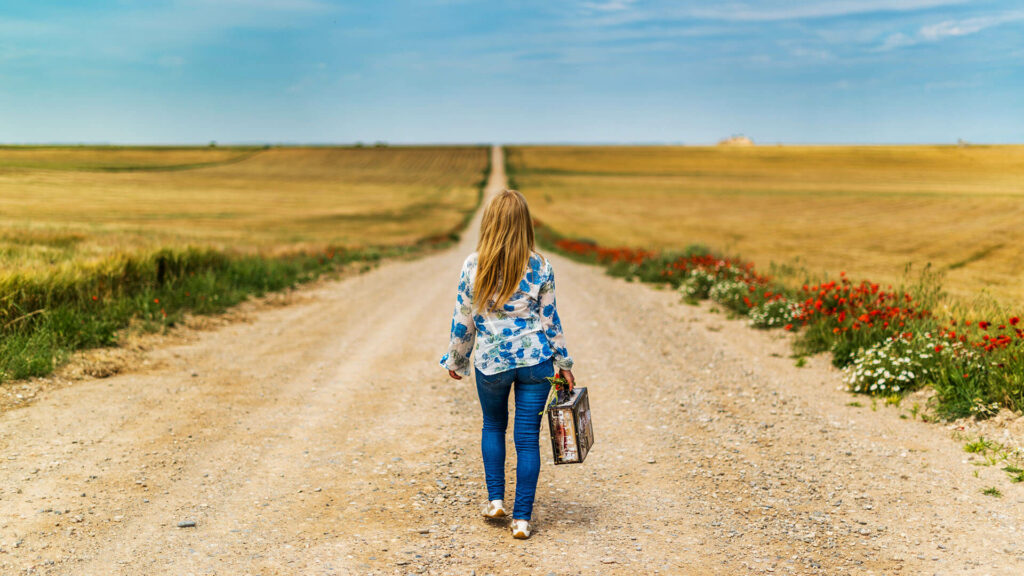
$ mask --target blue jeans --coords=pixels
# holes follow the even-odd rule
[[[476,384],[483,415],[481,447],[489,500],[504,499],[505,445],[505,436],[508,420],[508,396],[514,384],[515,398],[514,442],[517,456],[517,474],[513,518],[527,520],[531,517],[540,468],[539,437],[542,411],[551,386],[546,378],[554,375],[553,361],[549,359],[538,365],[514,369],[487,376],[476,369]]]

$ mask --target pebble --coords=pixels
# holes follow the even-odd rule
[[[194,527],[196,526],[196,521],[192,520],[185,520],[177,523],[177,527],[181,528]]]

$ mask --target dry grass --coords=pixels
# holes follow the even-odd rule
[[[119,253],[140,253],[158,248],[188,245],[266,253],[336,245],[355,246],[403,244],[452,231],[476,204],[480,180],[488,160],[488,151],[481,147],[351,149],[345,148],[222,149],[218,148],[0,148],[0,261],[6,273],[50,273],[57,267],[77,266]]]
[[[96,146],[86,147],[46,146],[0,146],[0,171],[6,172],[38,169],[61,170],[84,170],[109,171],[159,169],[177,169],[235,161],[249,156],[258,150],[254,148],[136,147]]]
[[[603,244],[674,248],[697,242],[747,258],[766,268],[771,263],[799,264],[814,274],[846,271],[854,277],[896,282],[907,264],[932,264],[945,272],[948,292],[962,299],[973,299],[986,292],[1003,304],[1018,307],[1024,294],[1020,265],[1024,258],[1024,146],[897,146],[861,147],[819,147],[525,147],[508,150],[509,173],[529,199],[535,215],[568,236],[590,238]]]

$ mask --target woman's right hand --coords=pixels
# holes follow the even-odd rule
[[[574,376],[571,370],[560,369],[559,376],[567,381],[568,387],[568,391],[572,391],[575,386],[575,381]]]

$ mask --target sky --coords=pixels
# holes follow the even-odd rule
[[[354,143],[709,143],[740,133],[762,143],[953,143],[960,139],[981,143],[1024,143],[1024,3],[1019,0],[749,0],[525,0],[518,2],[455,0],[32,0],[0,0],[0,143]]]

